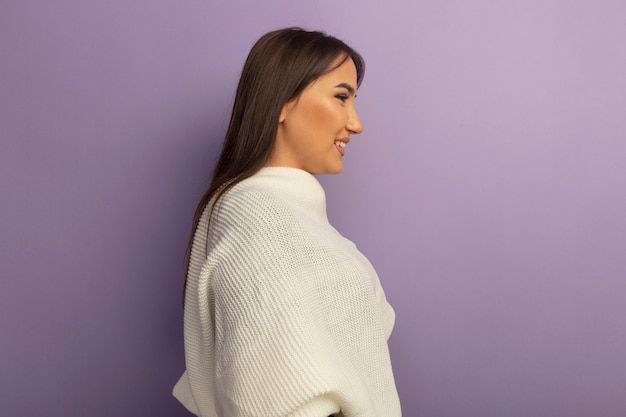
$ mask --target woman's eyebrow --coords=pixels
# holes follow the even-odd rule
[[[356,89],[349,84],[344,82],[345,83],[341,83],[335,86],[335,88],[345,88],[351,95],[355,95]]]

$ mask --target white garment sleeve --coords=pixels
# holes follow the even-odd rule
[[[285,255],[283,249],[265,245],[262,254],[246,251],[248,257],[251,252],[255,258],[253,262],[234,258],[232,266],[225,260],[214,282],[215,299],[216,375],[217,403],[223,414],[233,417],[272,416],[314,417],[327,416],[339,411],[339,403],[332,396],[342,384],[340,360],[334,345],[335,341],[327,334],[325,317],[318,304],[318,294],[315,274],[304,270],[306,266],[300,265],[301,259],[292,253]]]
[[[340,411],[337,403],[330,395],[323,395],[313,399],[288,415],[288,417],[327,417],[335,414]]]

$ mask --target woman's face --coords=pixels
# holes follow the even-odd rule
[[[349,142],[351,134],[361,133],[362,125],[354,106],[357,84],[357,74],[355,65],[352,59],[348,59],[333,71],[323,75],[306,87],[298,97],[284,105],[280,115],[275,148],[268,165],[273,166],[288,166],[302,169],[312,174],[335,174],[342,170],[342,158],[346,151],[345,145]]]

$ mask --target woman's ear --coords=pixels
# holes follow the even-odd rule
[[[287,118],[291,110],[295,105],[297,101],[297,98],[294,98],[283,105],[279,117],[279,123],[283,123]]]
[[[282,124],[285,120],[287,116],[288,110],[286,109],[287,105],[286,103],[281,110],[280,115],[279,113],[279,118],[278,122]]]

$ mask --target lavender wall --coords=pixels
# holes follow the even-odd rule
[[[172,0],[44,1],[4,0],[0,5],[0,186],[3,194],[0,209],[0,414],[4,416],[188,416],[168,393],[183,366],[180,294],[184,252],[193,206],[204,188],[225,126],[238,72],[252,42],[266,30],[293,24],[324,29],[349,41],[367,57],[368,72],[358,100],[366,131],[348,147],[342,175],[324,178],[331,218],[375,263],[399,318],[390,344],[405,417],[626,416],[626,117],[626,4],[621,1],[399,1],[384,6],[362,1],[181,2]]]

